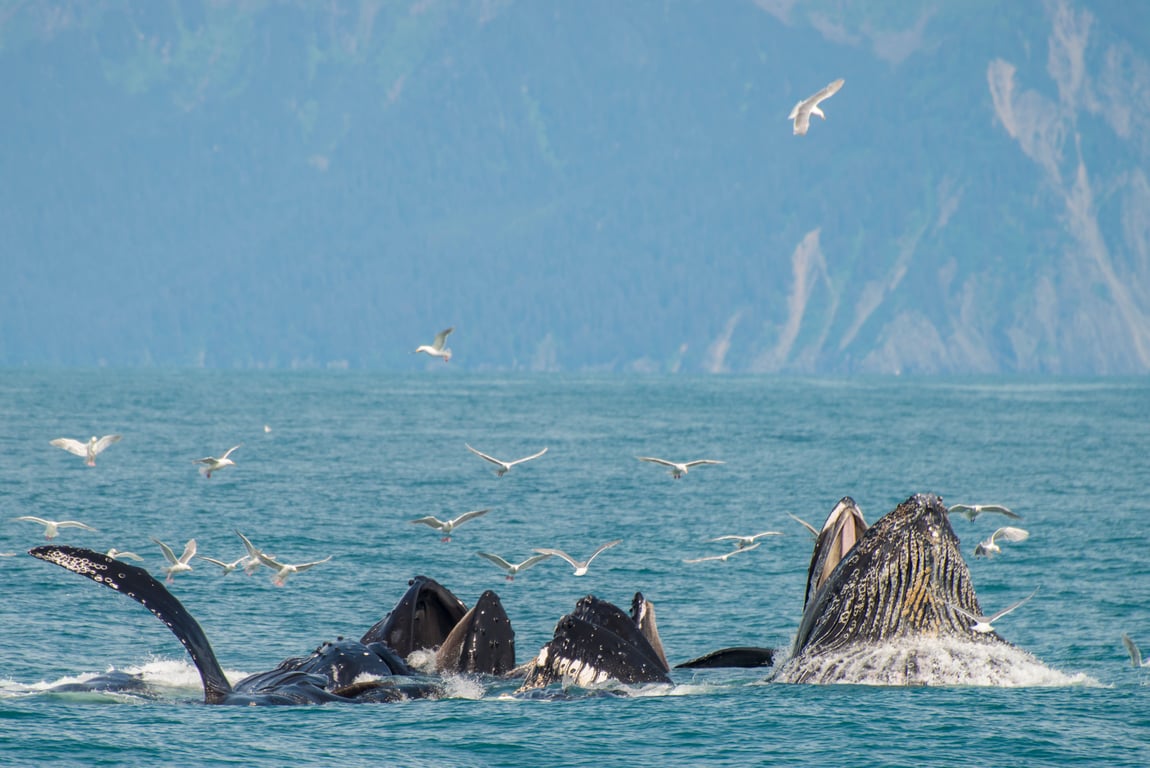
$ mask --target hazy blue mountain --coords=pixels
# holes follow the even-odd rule
[[[1150,5],[1109,0],[1006,3],[946,0],[926,4],[791,0],[360,2],[33,1],[0,3],[0,93],[5,115],[0,154],[0,365],[343,366],[403,369],[444,364],[411,352],[451,324],[452,366],[477,369],[847,372],[973,372],[1145,373],[1150,367]],[[793,136],[786,117],[793,104],[839,76],[847,80],[805,136]]]

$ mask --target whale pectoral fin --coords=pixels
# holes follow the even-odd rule
[[[772,666],[774,662],[775,649],[755,647],[733,647],[718,650],[676,665],[676,669],[736,668],[752,668]]]
[[[174,596],[145,570],[91,550],[61,545],[49,545],[34,548],[28,552],[32,556],[79,574],[129,597],[143,605],[168,626],[188,652],[201,677],[206,703],[221,703],[233,691],[201,627]]]
[[[436,656],[436,667],[439,672],[506,675],[515,668],[514,630],[498,596],[492,590],[486,590],[472,609],[458,622],[443,642]]]

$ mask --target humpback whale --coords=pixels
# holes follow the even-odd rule
[[[272,670],[248,676],[233,686],[227,679],[202,628],[174,595],[145,570],[91,550],[65,546],[40,546],[29,551],[32,556],[75,572],[138,601],[164,623],[184,646],[201,677],[205,704],[318,704],[332,702],[378,702],[439,696],[442,688],[438,680],[414,673],[404,660],[405,653],[426,643],[440,644],[456,629],[451,641],[454,651],[441,649],[442,665],[456,671],[485,671],[484,665],[506,664],[502,657],[488,649],[505,647],[513,633],[495,593],[483,595],[478,610],[468,614],[461,601],[434,580],[417,577],[396,608],[358,641],[342,638],[322,644],[307,656],[286,659]],[[473,616],[461,630],[451,618]],[[98,680],[92,685],[109,689],[116,681]],[[126,680],[119,690],[134,687],[134,681]],[[387,641],[393,640],[402,648],[393,648]]]
[[[632,603],[632,614],[628,615],[615,605],[591,595],[581,598],[573,611],[558,621],[552,638],[528,664],[524,681],[516,692],[523,693],[558,683],[586,688],[612,681],[625,684],[670,683],[669,669],[654,622],[654,610],[641,594],[637,593]]]
[[[790,656],[773,679],[784,682],[907,684],[1020,684],[1045,666],[995,633],[976,631],[968,615],[982,615],[965,560],[940,497],[921,493],[911,497],[867,529],[850,497],[841,500],[824,525],[812,556],[805,607]],[[847,547],[852,536],[858,541]]]

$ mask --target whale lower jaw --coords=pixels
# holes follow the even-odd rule
[[[933,638],[917,637],[877,643],[860,642],[831,651],[800,655],[787,661],[773,678],[773,682],[794,683],[874,685],[879,686],[983,686],[1006,687],[1061,686],[1080,681],[1050,668],[1028,653],[1002,640],[955,637]]]

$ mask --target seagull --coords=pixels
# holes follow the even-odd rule
[[[95,457],[112,444],[120,440],[123,436],[115,433],[98,438],[93,435],[87,443],[83,443],[77,440],[69,438],[58,438],[50,441],[51,445],[58,447],[78,456],[85,457],[87,466],[95,466]]]
[[[678,479],[688,472],[689,468],[702,465],[708,465],[723,464],[723,461],[703,459],[680,463],[653,457],[636,457],[638,460],[663,465],[671,468],[671,474],[673,478]]]
[[[240,537],[247,552],[247,556],[244,560],[242,567],[246,575],[251,575],[263,565],[259,556],[261,554],[260,550],[256,548],[244,534],[236,530],[236,534]]]
[[[818,538],[820,532],[813,525],[791,513],[787,513],[792,519],[799,523],[809,531],[812,536],[816,539]]]
[[[949,604],[952,609],[973,622],[970,629],[975,632],[984,634],[993,631],[992,623],[1016,609],[1029,600],[1038,592],[1037,587],[1031,594],[1019,601],[1001,610],[990,616],[977,616],[953,604]]]
[[[740,553],[749,551],[761,546],[762,542],[755,542],[749,545],[739,547],[723,554],[691,559],[685,559],[683,563],[697,563],[715,560],[726,561],[732,556]]]
[[[423,524],[438,530],[443,534],[442,541],[446,542],[450,541],[450,535],[453,530],[463,523],[487,513],[489,509],[468,511],[453,519],[446,521],[442,521],[433,516],[429,516],[409,521],[414,524]]]
[[[805,135],[808,131],[811,114],[816,115],[825,120],[825,115],[817,104],[835,94],[844,85],[845,79],[838,79],[811,96],[798,102],[789,114],[787,119],[794,120],[793,135]]]
[[[725,535],[708,540],[711,542],[728,541],[733,541],[737,549],[744,549],[755,543],[757,539],[768,536],[773,536],[782,535],[782,533],[777,531],[767,531],[747,536],[739,535]]]
[[[518,564],[513,564],[498,555],[484,552],[477,552],[477,555],[490,561],[506,571],[506,581],[513,581],[516,574],[552,556],[549,554],[537,554]]]
[[[123,560],[128,559],[139,561],[143,561],[143,558],[137,554],[129,551],[121,551],[113,547],[107,551],[106,556],[110,558]]]
[[[975,548],[974,553],[975,557],[989,557],[1001,551],[1000,546],[996,543],[997,539],[1012,542],[1018,542],[1026,540],[1029,536],[1029,532],[1019,528],[1007,526],[998,529],[987,539],[978,543]]]
[[[421,345],[413,352],[417,353],[424,352],[431,356],[442,358],[445,363],[451,359],[452,353],[450,349],[445,347],[447,336],[454,331],[454,327],[450,327],[437,334],[431,345]]]
[[[515,465],[538,458],[546,453],[548,449],[547,447],[536,453],[522,458],[506,462],[493,457],[477,450],[465,443],[469,451],[493,464],[497,465],[496,474],[500,478],[511,469]]]
[[[21,516],[13,519],[16,520],[34,522],[45,526],[45,538],[50,539],[55,538],[58,534],[60,528],[78,528],[89,531],[95,532],[95,529],[81,522],[68,520],[60,521],[54,521],[32,516]]]
[[[200,459],[194,460],[194,462],[204,464],[200,469],[206,476],[210,480],[213,471],[217,471],[227,466],[234,466],[235,462],[229,458],[230,454],[243,445],[238,444],[227,450],[220,458],[212,457],[205,457]]]
[[[273,577],[273,583],[280,588],[284,586],[287,578],[293,574],[302,572],[314,566],[325,563],[331,560],[332,556],[330,555],[323,559],[311,562],[299,564],[288,564],[282,563],[267,555],[261,552],[258,556],[262,564],[276,570],[276,574]]]
[[[583,576],[587,573],[590,563],[602,552],[621,543],[623,539],[618,539],[606,543],[597,548],[593,554],[585,561],[581,562],[576,560],[561,550],[549,548],[545,548],[533,549],[534,552],[545,555],[551,555],[559,557],[567,562],[575,568],[574,576]]]
[[[949,507],[947,511],[952,514],[957,512],[972,522],[981,514],[986,513],[997,513],[1013,519],[1021,519],[1021,516],[1004,506],[995,504],[984,505],[978,504],[973,505],[957,504]]]
[[[1139,647],[1135,643],[1128,635],[1123,634],[1122,639],[1130,656],[1132,666],[1138,668],[1150,666],[1150,660],[1143,661]]]
[[[192,570],[190,562],[196,553],[197,544],[195,539],[190,539],[186,544],[183,552],[178,559],[171,548],[163,542],[153,537],[152,541],[160,547],[166,560],[170,564],[162,569],[167,575],[167,582],[172,583],[177,573],[188,572]]]
[[[217,559],[205,556],[199,556],[199,558],[222,568],[225,575],[229,574],[234,571],[240,569],[244,569],[250,560],[249,556],[245,555],[230,563],[227,563]]]

